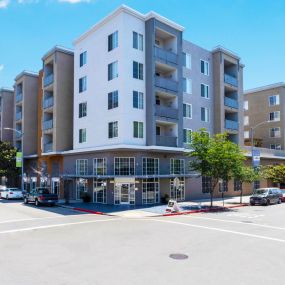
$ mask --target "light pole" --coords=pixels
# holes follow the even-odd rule
[[[21,189],[23,193],[24,190],[24,162],[23,145],[23,137],[24,133],[16,129],[12,128],[3,128],[6,130],[10,130],[15,132],[20,135],[21,139],[21,149],[22,157],[21,174]]]

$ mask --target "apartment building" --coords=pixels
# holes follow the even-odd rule
[[[284,150],[285,146],[285,83],[282,82],[248,90],[244,92],[244,133],[245,145],[251,145],[251,133],[250,129],[254,128],[253,137],[255,146],[265,148],[276,150]]]
[[[0,141],[13,143],[13,132],[9,130],[5,130],[5,128],[13,128],[13,119],[14,99],[14,91],[13,89],[5,88],[1,88],[0,91]]]

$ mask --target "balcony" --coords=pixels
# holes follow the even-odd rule
[[[234,130],[238,131],[239,127],[239,125],[237,121],[227,120],[225,120],[225,128],[228,129]]]
[[[16,103],[21,102],[23,97],[23,94],[21,93],[17,93],[16,96]]]
[[[46,76],[45,75],[44,82],[44,87],[45,87],[53,83],[54,79],[54,76],[52,72],[51,74],[50,74]]]
[[[238,101],[236,99],[228,98],[230,97],[225,97],[224,100],[224,105],[229,107],[232,108],[238,109]]]
[[[54,104],[54,98],[52,97],[48,97],[50,98],[44,99],[43,104],[43,109],[46,109],[52,107]]]
[[[48,130],[53,128],[53,120],[46,120],[48,121],[44,121],[43,124],[43,130]]]
[[[162,105],[156,105],[155,111],[155,115],[157,116],[170,118],[174,119],[178,119],[178,110],[170,107],[160,106]]]
[[[156,145],[161,146],[173,147],[177,147],[177,137],[167,136],[161,136],[157,135],[156,138]]]
[[[174,64],[178,64],[178,58],[177,54],[173,53],[174,52],[168,51],[166,50],[155,46],[154,49],[154,53],[155,57],[161,60],[162,60],[167,63],[169,62]]]
[[[17,112],[15,116],[16,117],[16,121],[23,119],[22,118],[22,112]]]
[[[155,78],[155,86],[156,86],[163,89],[168,90],[175,92],[178,92],[178,82],[173,80],[157,76]]]
[[[19,132],[15,132],[15,135],[16,139],[20,139],[22,137],[22,133],[18,133],[21,132],[21,130],[16,130],[19,131]]]
[[[224,74],[224,82],[231,85],[235,87],[238,87],[238,82],[237,78],[234,77],[228,74]]]
[[[52,152],[53,148],[52,150],[53,146],[53,144],[51,143],[46,143],[48,144],[44,144],[43,152],[45,152],[43,153]]]

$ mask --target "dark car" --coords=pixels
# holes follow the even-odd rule
[[[50,206],[56,205],[54,204],[58,202],[58,196],[55,194],[50,193],[49,189],[44,187],[40,187],[35,189],[30,192],[25,194],[24,199],[24,203],[27,204],[30,202],[36,203],[34,204],[37,206],[41,205],[39,204],[52,205]]]
[[[250,197],[250,205],[260,204],[262,205],[266,205],[278,203],[278,204],[281,203],[282,199],[282,193],[280,189],[278,188],[261,188],[254,190],[252,197],[251,195]]]
[[[280,189],[282,193],[282,202],[285,202],[285,189]]]

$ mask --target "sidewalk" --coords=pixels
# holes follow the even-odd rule
[[[219,198],[215,198],[213,201],[213,208],[210,209],[210,200],[208,199],[188,201],[186,202],[179,202],[178,205],[180,210],[179,213],[166,213],[166,209],[167,205],[163,204],[155,205],[146,205],[142,206],[128,205],[110,205],[91,203],[76,202],[72,202],[68,205],[66,205],[62,202],[59,203],[60,206],[68,208],[75,210],[94,214],[118,216],[131,218],[148,217],[189,214],[202,212],[219,211],[238,207],[247,206],[249,202],[249,196],[243,196],[243,204],[240,204],[240,197],[235,197],[225,198],[223,208],[223,201]]]

